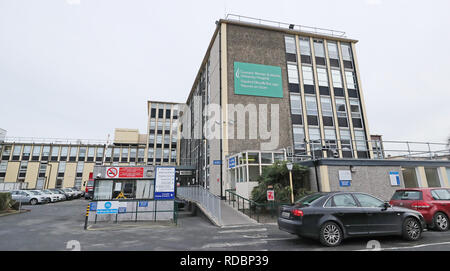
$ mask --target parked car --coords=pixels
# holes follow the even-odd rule
[[[80,196],[78,197],[84,197],[85,192],[81,189],[77,187],[75,187],[71,188],[71,189],[76,191]]]
[[[80,198],[82,197],[84,193],[79,189],[75,187],[71,187],[73,188],[69,188],[75,193],[75,198]]]
[[[40,195],[45,196],[47,198],[48,202],[56,202],[58,198],[56,195],[51,194],[47,193],[42,190],[29,190],[35,192],[36,192]]]
[[[73,189],[67,188],[62,188],[62,189],[65,193],[69,195],[70,199],[75,199],[77,197],[77,193],[72,190]]]
[[[85,192],[84,197],[86,199],[91,199],[93,198],[94,188],[94,181],[93,179],[89,179],[87,183]]]
[[[67,200],[73,199],[72,198],[72,196],[68,193],[67,193],[63,190],[59,188],[54,188],[56,189],[49,189],[51,190],[61,194],[64,195],[64,199]]]
[[[65,200],[65,196],[61,193],[54,191],[53,191],[49,189],[43,189],[45,190],[41,190],[45,193],[53,195],[56,197],[56,201],[60,201]]]
[[[411,241],[418,240],[421,236],[422,232],[426,225],[423,217],[419,212],[405,208],[393,207],[388,203],[368,194],[356,192],[330,192],[326,193],[316,193],[303,197],[292,205],[287,205],[280,207],[278,221],[278,225],[281,230],[304,237],[309,237],[319,239],[322,244],[326,246],[338,246],[343,239],[351,237],[395,235],[403,236],[404,239]]]
[[[24,203],[28,203],[32,205],[47,203],[48,201],[47,197],[39,194],[39,193],[31,191],[25,190],[13,190],[15,191],[11,191],[11,196],[13,200],[18,201]]]
[[[414,188],[412,189],[400,189],[395,192],[390,202],[391,205],[407,208],[419,211],[423,216],[429,228],[441,231],[446,231],[449,229],[450,205],[450,189],[442,188]]]

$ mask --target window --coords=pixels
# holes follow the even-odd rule
[[[136,160],[137,150],[136,148],[131,148],[130,151],[130,162],[134,162]]]
[[[356,90],[357,88],[356,82],[356,78],[354,72],[350,71],[345,71],[345,75],[347,84],[347,88],[350,89]]]
[[[341,44],[342,54],[343,60],[350,61],[352,61],[352,53],[350,44],[344,43]]]
[[[60,162],[58,168],[58,173],[63,173],[65,172],[66,162]]]
[[[285,36],[285,39],[286,53],[292,54],[296,54],[296,47],[295,38],[291,36]]]
[[[354,194],[354,195],[362,207],[372,208],[379,207],[383,207],[384,203],[384,202],[374,197],[364,194]]]
[[[332,205],[334,207],[358,207],[355,201],[351,195],[349,194],[338,194],[340,195],[336,195],[331,199],[333,200]]]
[[[357,151],[367,151],[367,146],[366,139],[364,131],[359,130],[355,130],[355,134],[356,148]]]
[[[428,187],[441,187],[440,180],[438,173],[438,168],[425,168],[425,173],[428,185]]]
[[[75,161],[76,159],[77,154],[77,150],[78,148],[74,146],[73,145],[70,149],[70,159],[71,161]]]
[[[305,148],[305,139],[304,130],[302,126],[297,125],[293,125],[293,129],[294,145],[294,149],[299,150],[304,150]]]
[[[59,150],[59,146],[53,146],[51,152],[51,156],[54,157],[58,157]]]
[[[352,148],[351,134],[349,130],[347,129],[340,129],[340,133],[341,147],[343,153],[343,157],[348,158],[349,158],[353,157]]]
[[[80,147],[79,150],[79,160],[84,160],[86,155],[86,149],[87,151],[86,147]]]
[[[314,40],[314,49],[315,55],[316,57],[320,57],[324,58],[325,56],[324,48],[323,43],[323,41],[319,40]]]
[[[450,191],[446,189],[437,189],[435,190],[431,190],[432,197],[436,200],[450,200]]]
[[[328,148],[332,150],[334,150],[337,148],[336,141],[336,133],[334,129],[324,129],[325,143]]]
[[[44,157],[48,157],[50,154],[50,146],[44,146],[42,150],[42,156]]]
[[[298,69],[296,64],[287,64],[288,72],[288,79],[289,83],[293,84],[297,84],[299,83],[298,74]]]
[[[333,83],[333,87],[336,88],[343,88],[342,79],[340,70],[334,69],[331,70],[331,71]]]
[[[22,148],[22,145],[15,145],[13,149],[13,153],[12,160],[19,160]]]
[[[291,114],[296,115],[300,115],[302,114],[302,110],[301,99],[300,94],[296,94],[292,93],[290,94],[291,108]]]
[[[306,85],[314,85],[314,79],[312,67],[308,66],[302,66],[303,82]]]
[[[33,150],[32,160],[39,160],[39,158],[41,150],[41,146],[35,146],[34,145]]]
[[[328,54],[330,59],[339,59],[338,48],[336,43],[328,41],[327,45],[328,49]]]
[[[338,123],[339,127],[348,127],[348,122],[346,106],[346,102],[344,98],[337,98],[335,99],[336,105],[337,115],[338,119]]]
[[[393,196],[392,199],[393,200],[421,200],[422,198],[422,192],[418,191],[411,191],[404,190],[400,191],[396,191]]]
[[[30,155],[31,151],[31,146],[29,145],[25,145],[23,150],[22,159],[28,159]]]
[[[0,164],[0,173],[6,173],[8,162],[9,161],[1,161]]]
[[[65,157],[63,158],[67,157],[68,153],[68,148],[69,147],[65,146],[61,148],[61,155],[60,153],[61,158]]]
[[[126,147],[125,146],[122,150],[121,162],[124,162],[128,161],[128,153],[129,149]]]
[[[83,173],[84,166],[84,162],[78,162],[77,164],[76,173]]]
[[[301,37],[299,39],[300,51],[301,55],[310,56],[311,54],[310,47],[310,43],[309,38]]]
[[[328,78],[327,71],[325,68],[317,68],[317,73],[319,87],[320,86],[328,87],[329,86],[328,82]]]
[[[94,157],[95,149],[94,147],[90,147],[88,150],[88,158],[93,158]]]
[[[312,96],[305,96],[306,106],[307,115],[312,115],[316,116],[318,115],[317,104],[316,97]]]
[[[363,128],[362,117],[360,108],[360,104],[358,100],[352,99],[348,102],[350,102],[350,106],[351,112],[352,121],[354,128]]]

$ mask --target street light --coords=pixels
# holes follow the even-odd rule
[[[290,184],[291,196],[291,203],[294,203],[294,196],[293,189],[292,174],[293,164],[290,162],[289,161],[286,165],[286,166],[289,171]]]

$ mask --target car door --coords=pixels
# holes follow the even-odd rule
[[[435,190],[431,190],[431,195],[433,199],[432,204],[436,206],[440,210],[444,211],[449,218],[450,216],[450,189],[433,189]]]
[[[381,200],[374,197],[370,195],[361,193],[354,193],[353,195],[357,200],[360,205],[364,208],[367,215],[368,226],[368,230],[370,235],[377,234],[389,234],[401,232],[402,220],[402,214],[391,207],[387,208],[384,207],[385,203]]]
[[[332,200],[330,210],[332,215],[340,221],[344,227],[348,235],[368,235],[367,217],[364,209],[359,206],[350,193],[346,193],[334,195],[330,200]]]

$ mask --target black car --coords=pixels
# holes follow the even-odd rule
[[[425,222],[423,216],[418,212],[413,210],[397,207],[393,207],[379,199],[368,194],[355,192],[329,192],[327,193],[316,193],[306,196],[299,200],[293,205],[280,207],[279,212],[278,223],[279,229],[303,237],[307,237],[319,239],[322,244],[328,246],[336,246],[340,244],[343,239],[350,237],[391,235],[403,236],[406,240],[414,241],[419,239],[425,226]]]

